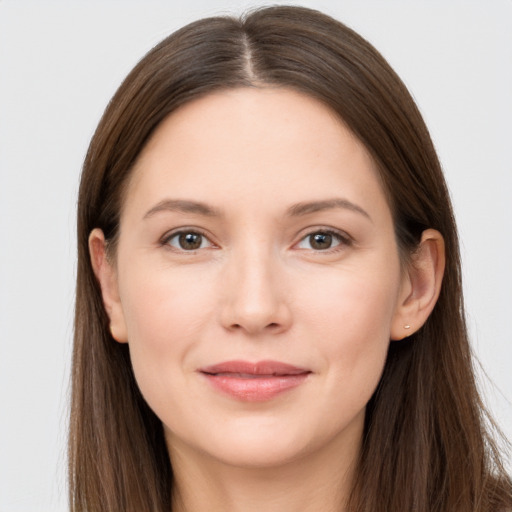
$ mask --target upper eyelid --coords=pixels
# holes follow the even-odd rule
[[[215,243],[211,239],[212,237],[204,230],[200,228],[196,227],[179,227],[181,228],[176,228],[168,231],[161,236],[160,241],[165,241],[170,239],[177,235],[185,233],[196,233],[201,235],[207,238],[210,242]]]
[[[330,227],[324,226],[316,226],[318,227],[307,228],[307,231],[299,237],[299,241],[302,241],[303,239],[316,233],[325,233],[334,235],[342,239],[352,242],[354,241],[353,237],[348,233],[346,231]]]
[[[169,241],[175,237],[181,234],[188,233],[195,233],[200,235],[205,238],[209,241],[210,247],[218,247],[218,245],[213,241],[211,236],[210,236],[201,229],[196,227],[190,228],[185,227],[185,228],[180,227],[170,231],[166,232],[159,240],[159,244],[165,246],[171,247]],[[193,253],[201,249],[190,250],[188,251],[182,249],[181,251],[185,253],[186,252]],[[173,249],[179,251],[179,249],[173,247]]]
[[[328,247],[330,248],[320,250],[316,249],[309,249],[307,248],[298,250],[310,251],[314,253],[323,254],[327,254],[339,251],[347,247],[352,246],[354,242],[352,238],[348,235],[338,231],[330,229],[331,230],[323,229],[316,229],[318,230],[313,230],[308,233],[300,238],[299,241],[294,244],[293,247],[297,246],[304,242],[307,238],[317,233],[322,233],[331,235],[337,238],[338,244],[333,247]]]

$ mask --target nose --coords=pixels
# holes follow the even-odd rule
[[[223,280],[222,287],[221,324],[230,331],[239,331],[254,336],[260,334],[276,334],[286,331],[292,323],[292,316],[289,301],[283,286],[283,272],[278,262],[270,256],[263,254],[259,249],[250,254],[245,253],[235,258],[230,263]]]

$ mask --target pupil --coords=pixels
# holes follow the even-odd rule
[[[184,249],[192,250],[197,249],[201,246],[201,235],[193,233],[187,233],[179,235],[179,240],[180,246]]]
[[[332,235],[323,233],[318,233],[311,236],[311,246],[315,249],[327,249],[331,246],[332,242]]]

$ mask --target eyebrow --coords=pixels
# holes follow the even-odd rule
[[[188,213],[211,217],[220,217],[223,215],[221,210],[205,203],[191,200],[173,199],[164,199],[146,212],[143,218],[146,219],[160,212],[169,212]],[[336,209],[346,209],[360,214],[372,221],[370,215],[362,208],[349,200],[341,198],[333,198],[331,199],[317,201],[301,202],[293,205],[287,209],[286,214],[289,217],[298,217],[322,211]]]
[[[346,199],[340,198],[334,198],[325,200],[308,202],[302,202],[291,206],[287,211],[287,216],[296,217],[327,210],[336,209],[340,208],[349,210],[360,214],[372,221],[371,217],[363,208],[352,202]]]
[[[204,203],[190,200],[170,199],[164,199],[149,210],[146,213],[143,218],[146,219],[157,213],[167,211],[172,212],[197,214],[199,215],[211,217],[217,217],[221,216],[220,210]]]

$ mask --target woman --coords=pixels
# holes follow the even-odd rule
[[[72,510],[203,510],[498,511],[512,508],[511,486],[492,438],[486,433],[486,416],[475,387],[464,319],[457,237],[448,194],[429,134],[407,90],[379,54],[349,28],[315,11],[292,6],[257,10],[241,20],[215,17],[188,25],[159,44],[131,72],[110,103],[92,141],[83,170],[78,209],[79,248],[70,455]]]

